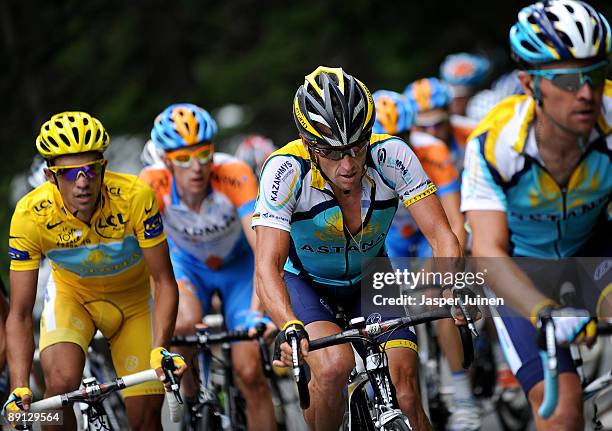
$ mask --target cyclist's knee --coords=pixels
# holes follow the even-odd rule
[[[354,365],[354,357],[351,350],[343,349],[325,349],[320,351],[323,355],[315,362],[311,364],[313,378],[316,380],[317,387],[322,388],[328,388],[332,389],[342,387],[346,384],[349,375]]]
[[[175,335],[189,335],[195,333],[195,325],[202,322],[202,314],[199,308],[200,306],[198,302],[197,306],[194,304],[180,304],[177,316],[177,320],[175,326]]]
[[[538,416],[536,422],[538,429],[580,430],[584,429],[584,423],[582,393],[580,382],[577,375],[573,373],[561,373],[559,376],[559,397],[557,407],[551,419],[545,420]],[[544,398],[543,381],[541,381],[530,390],[528,396],[533,412],[537,412]]]
[[[136,396],[126,398],[126,404],[130,429],[135,431],[146,430],[162,430],[161,423],[161,407],[163,400],[162,396],[152,395],[154,396]]]
[[[45,396],[51,396],[73,391],[79,388],[82,377],[80,373],[76,375],[72,374],[72,375],[67,372],[47,373],[45,371]]]
[[[263,375],[261,361],[258,356],[259,352],[256,348],[252,355],[244,356],[245,360],[241,360],[234,364],[234,369],[239,380],[244,385],[249,389],[259,389],[267,384]]]

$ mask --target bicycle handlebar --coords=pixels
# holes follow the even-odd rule
[[[106,383],[98,383],[94,386],[88,388],[84,387],[74,391],[59,395],[57,395],[34,402],[30,404],[30,412],[40,412],[59,409],[66,405],[70,405],[76,402],[94,402],[113,392],[146,382],[158,380],[155,369],[151,369],[125,376]],[[167,399],[171,418],[173,422],[180,422],[182,415],[182,408],[178,401],[172,392],[165,393]]]
[[[371,339],[392,330],[408,326],[414,326],[423,323],[452,317],[450,310],[446,308],[437,308],[437,309],[414,316],[408,316],[377,323],[369,324],[362,328],[356,328],[348,329],[336,334],[313,340],[309,343],[309,351],[312,351],[336,345],[343,344],[355,340]],[[297,351],[292,344],[293,364],[293,368],[300,399],[300,404],[303,409],[309,407],[309,395],[307,383],[302,367],[297,361]],[[471,365],[474,355],[471,330],[465,324],[459,327],[464,354],[463,365],[466,369]],[[286,333],[288,342],[290,338],[290,333]],[[297,337],[291,332],[291,336],[297,339]]]
[[[179,336],[172,337],[171,344],[175,346],[187,346],[200,348],[216,344],[221,344],[226,342],[247,341],[255,339],[262,336],[266,329],[265,324],[256,326],[257,334],[254,336],[249,335],[249,330],[242,330],[226,331],[215,333],[201,332],[193,335]]]
[[[538,331],[543,335],[544,339],[545,350],[539,352],[544,371],[544,394],[542,403],[538,410],[538,414],[545,419],[549,418],[555,412],[558,402],[558,362],[556,352],[556,344],[554,324],[551,319],[543,322],[543,327]],[[597,324],[597,335],[612,335],[612,323],[606,322],[601,322]]]

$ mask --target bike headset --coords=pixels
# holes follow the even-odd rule
[[[110,139],[108,134],[100,121],[89,114],[81,111],[67,111],[54,115],[42,125],[36,141],[37,150],[46,162],[47,166],[52,166],[55,158],[66,155],[72,155],[90,152],[98,152],[101,157],[110,144]],[[102,170],[98,203],[100,199],[105,170]],[[59,187],[56,174],[52,172],[56,187]],[[76,217],[77,211],[72,215]]]
[[[345,155],[354,156],[353,147],[366,139],[368,147],[375,118],[375,110],[372,95],[365,85],[357,79],[343,71],[341,67],[336,68],[319,66],[315,71],[305,76],[304,84],[300,86],[295,94],[292,113],[301,138],[307,142],[307,147],[312,163],[329,183],[333,183],[322,170],[315,155],[324,150],[342,150],[341,161]],[[365,175],[365,163],[363,164],[361,176]],[[347,194],[351,191],[342,191]]]

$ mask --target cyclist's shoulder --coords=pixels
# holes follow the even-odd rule
[[[270,155],[264,164],[260,180],[261,183],[272,181],[279,175],[283,175],[287,172],[304,173],[309,170],[311,161],[309,153],[299,138],[290,142],[277,150]]]
[[[211,169],[211,179],[213,184],[223,178],[241,178],[248,174],[254,174],[248,164],[242,160],[232,155],[221,152],[215,152],[213,156],[213,161]]]
[[[44,216],[52,214],[56,209],[56,203],[57,197],[56,190],[56,186],[47,181],[46,182],[32,190],[21,198],[17,203],[15,209],[15,216],[31,218],[31,216]]]
[[[603,96],[602,111],[598,124],[603,132],[609,140],[608,147],[612,147],[612,84],[612,80],[606,80]]]
[[[143,168],[139,174],[139,178],[149,185],[155,192],[163,195],[170,192],[172,181],[172,175],[170,171],[163,165],[154,165]]]
[[[489,163],[495,165],[501,160],[520,154],[514,149],[523,147],[527,138],[530,126],[534,117],[535,101],[527,95],[515,95],[504,99],[491,110],[481,121],[468,139],[469,145],[476,146],[478,150]]]
[[[123,173],[119,173],[111,171],[107,171],[104,176],[104,186],[111,201],[112,200],[119,200],[129,202],[133,199],[137,199],[140,196],[149,194],[152,191],[150,185],[142,179],[135,175]]]

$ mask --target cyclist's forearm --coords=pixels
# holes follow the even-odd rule
[[[7,355],[10,377],[10,384],[12,388],[29,386],[29,378],[35,346],[33,335],[33,324],[31,316],[16,316],[16,313],[9,313],[6,325],[7,337]]]
[[[178,308],[178,289],[175,280],[168,280],[166,281],[155,281],[154,287],[153,326],[153,347],[169,347],[170,341],[174,331]]]
[[[510,306],[523,316],[530,317],[532,310],[539,304],[544,303],[547,299],[544,295],[540,293],[531,280],[519,267],[512,259],[505,250],[498,247],[491,246],[485,249],[481,248],[473,248],[473,254],[479,271],[486,271],[487,275],[486,281],[488,286],[491,287],[498,297],[503,298],[506,304]]]
[[[283,281],[282,276],[277,270],[267,270],[260,268],[256,268],[257,288],[257,294],[266,312],[272,319],[277,326],[281,327],[288,321],[297,319],[291,307],[290,300],[286,287]]]

